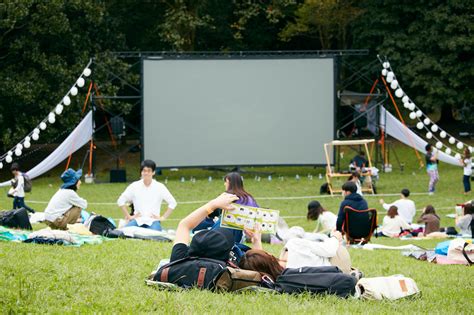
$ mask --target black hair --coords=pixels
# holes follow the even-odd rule
[[[314,220],[314,221],[318,220],[319,217],[325,210],[320,203],[321,202],[316,201],[312,201],[308,204],[307,208],[308,208],[307,216],[307,220]]]
[[[14,164],[13,162],[10,168],[10,171],[20,171],[20,165],[18,163],[14,162]]]
[[[64,188],[65,189],[74,190],[72,191],[77,191],[77,181],[75,184]]]
[[[402,195],[407,198],[408,196],[409,198],[410,192],[409,190],[405,188],[406,189],[402,189],[401,192]]]
[[[365,156],[365,152],[364,151],[360,151],[359,154],[359,155],[364,156]]]
[[[140,172],[141,170],[142,172],[145,167],[150,168],[151,168],[153,172],[155,171],[156,167],[156,165],[154,161],[152,160],[145,160],[141,163]]]
[[[428,152],[431,151],[432,146],[430,145],[432,144],[428,144],[425,146],[425,150]]]
[[[358,192],[357,191],[357,187],[355,183],[350,181],[348,181],[342,185],[342,190],[344,191],[348,191],[352,193]]]

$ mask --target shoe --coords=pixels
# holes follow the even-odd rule
[[[430,196],[434,195],[434,192],[429,192],[428,195]]]

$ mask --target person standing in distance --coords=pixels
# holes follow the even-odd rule
[[[117,203],[123,212],[125,217],[128,222],[126,226],[137,226],[162,231],[161,222],[169,217],[177,205],[176,200],[165,186],[154,179],[156,165],[154,161],[150,160],[144,160],[141,164],[141,179],[130,184],[118,199]],[[161,205],[163,200],[167,203],[168,207],[165,213],[161,216]],[[129,214],[127,206],[133,204],[134,214]]]
[[[467,195],[471,192],[471,189],[470,178],[472,174],[472,162],[470,149],[466,147],[464,151],[464,155],[460,162],[462,162],[461,163],[463,167],[463,176],[464,194]]]
[[[429,181],[429,195],[433,195],[435,191],[435,188],[436,184],[439,180],[438,167],[438,152],[433,153],[433,149],[431,145],[427,144],[425,147],[426,153],[425,157],[427,172],[429,176],[430,180]]]

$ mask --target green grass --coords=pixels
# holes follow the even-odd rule
[[[99,245],[85,245],[80,248],[0,242],[0,309],[2,313],[138,313],[151,312],[171,314],[208,313],[370,313],[474,313],[470,297],[474,288],[474,269],[463,266],[441,266],[404,257],[397,251],[370,251],[350,249],[353,265],[360,269],[369,277],[402,274],[414,278],[422,292],[421,298],[396,301],[392,302],[344,300],[333,297],[325,297],[254,294],[217,294],[195,290],[187,292],[164,292],[146,286],[143,281],[163,257],[168,259],[172,245],[147,241],[125,240],[112,240]],[[254,195],[261,206],[282,210],[280,215],[296,217],[286,219],[290,225],[299,225],[310,231],[315,224],[305,220],[306,205],[313,198],[281,199],[270,199],[277,197],[294,197],[317,196],[323,180],[318,180],[318,174],[324,170],[307,167],[298,167],[270,168],[247,168],[253,171],[274,171],[271,183],[265,178],[258,182],[254,180],[254,175],[247,176],[245,182],[246,189]],[[191,169],[176,172],[165,171],[158,179],[162,181],[168,180],[167,186],[180,203],[164,227],[175,228],[178,220],[207,200],[223,191],[222,173]],[[462,194],[462,169],[442,164],[440,168],[441,181],[434,196],[420,195],[413,196],[419,210],[429,203],[433,204],[442,218],[441,225],[453,226],[455,222],[444,215],[454,212],[454,205],[467,199]],[[413,152],[405,148],[399,148],[399,155],[406,166],[403,174],[398,170],[388,174],[382,174],[378,186],[379,193],[397,193],[406,186],[413,192],[426,193],[428,177],[423,169],[418,169]],[[121,217],[121,212],[114,203],[127,184],[83,184],[79,193],[90,202],[89,210],[115,218]],[[46,177],[34,181],[34,191],[26,197],[29,205],[38,210],[43,210],[46,202],[54,194],[60,183],[58,178]],[[328,209],[336,213],[342,197],[325,197],[317,198]],[[407,244],[411,242],[376,238],[373,242],[391,245]],[[433,248],[439,240],[412,241],[424,247]],[[1,208],[10,209],[11,199],[0,197]],[[369,205],[380,209],[377,198],[368,196]],[[281,246],[267,244],[266,249],[276,254]],[[136,167],[130,167],[128,176],[138,175]],[[189,181],[190,175],[198,180],[194,183]],[[398,197],[383,197],[390,202]],[[295,174],[302,176],[300,181],[295,180]],[[182,176],[186,177],[186,183],[179,182]],[[213,176],[213,182],[207,182],[208,176]],[[313,175],[313,180],[308,179],[307,174]],[[40,224],[35,229],[45,227]]]

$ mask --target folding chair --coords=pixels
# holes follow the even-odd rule
[[[353,207],[346,206],[343,210],[345,214],[345,220],[343,224],[342,229],[348,244],[365,244],[369,242],[373,233],[377,226],[377,213],[376,209],[358,210],[351,208]]]

